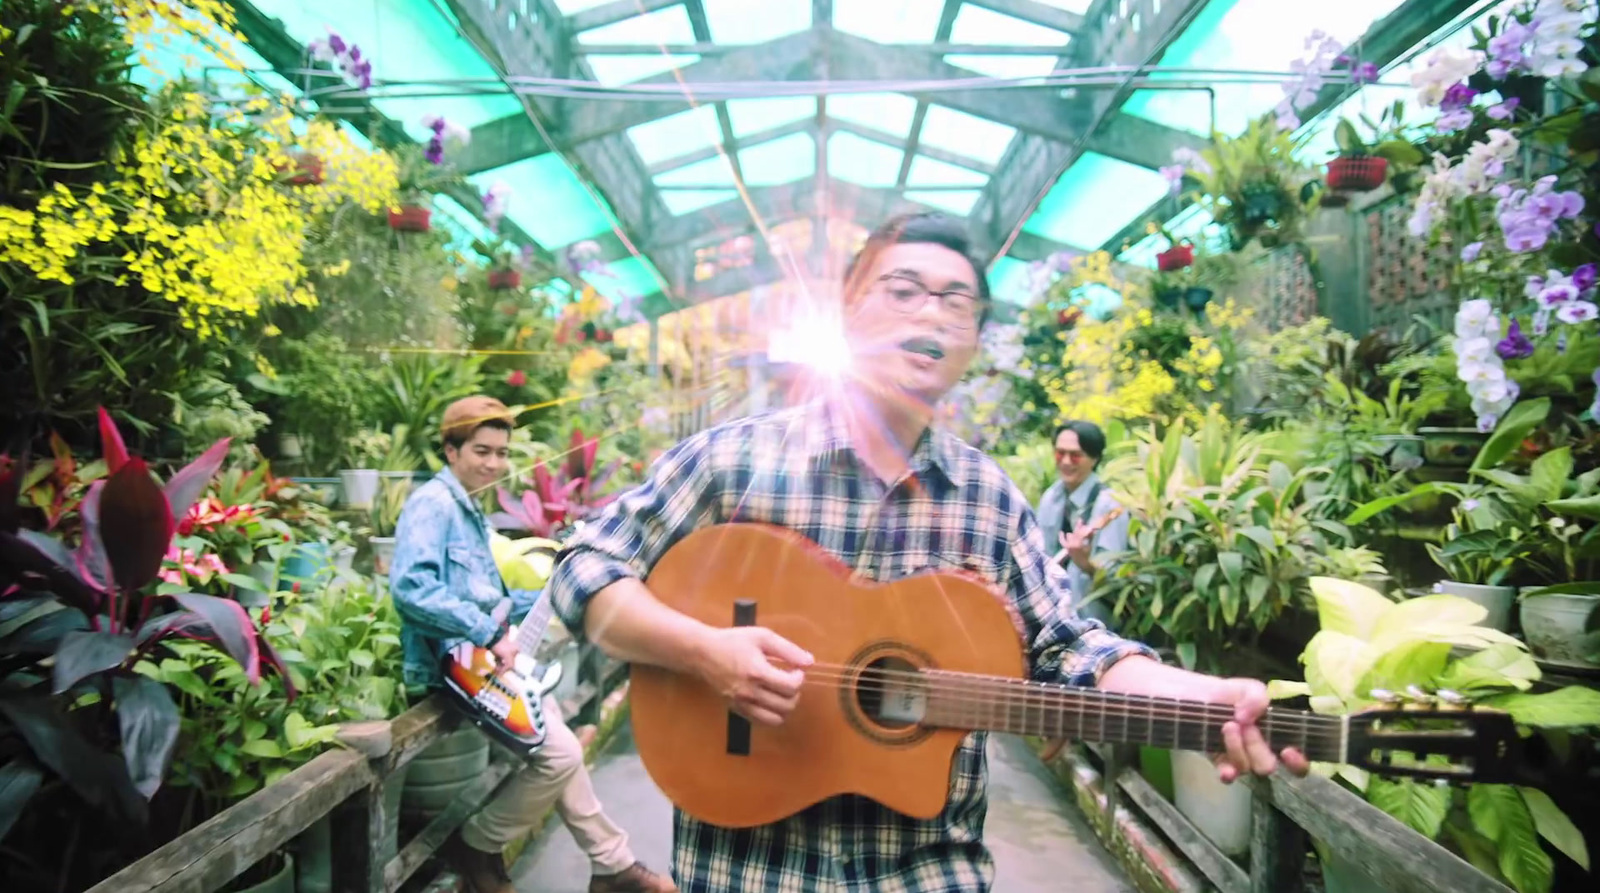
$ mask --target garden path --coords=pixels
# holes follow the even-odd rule
[[[1131,893],[1135,888],[1115,861],[1103,848],[1080,812],[1020,738],[992,734],[989,745],[990,805],[985,834],[997,863],[996,893],[1024,893],[1070,889],[1077,893]],[[647,775],[634,748],[630,728],[624,725],[592,769],[597,792],[608,813],[626,829],[638,858],[660,871],[670,864],[671,806]],[[588,865],[566,828],[554,816],[546,833],[530,846],[512,871],[518,890],[527,893],[584,893],[588,883]]]

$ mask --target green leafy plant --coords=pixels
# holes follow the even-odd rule
[[[1302,595],[1308,577],[1322,569],[1331,548],[1349,543],[1349,532],[1341,525],[1316,518],[1318,497],[1308,495],[1308,486],[1326,471],[1311,466],[1292,472],[1286,464],[1264,457],[1265,435],[1238,430],[1214,410],[1193,433],[1176,424],[1159,440],[1153,428],[1137,434],[1136,446],[1108,463],[1106,476],[1131,514],[1129,550],[1116,556],[1115,570],[1096,583],[1089,600],[1107,600],[1123,634],[1142,639],[1152,635],[1173,645],[1183,665],[1217,671],[1227,666],[1234,646],[1252,639]]]
[[[1310,581],[1321,626],[1302,654],[1305,682],[1273,681],[1268,688],[1275,698],[1308,697],[1313,711],[1339,716],[1382,705],[1377,692],[1404,692],[1414,686],[1424,691],[1453,690],[1488,708],[1501,710],[1529,729],[1572,729],[1600,725],[1600,692],[1579,685],[1536,694],[1529,692],[1542,675],[1522,642],[1502,632],[1477,625],[1487,614],[1486,608],[1454,595],[1434,595],[1397,603],[1364,585],[1320,576]],[[1526,786],[1471,784],[1465,790],[1371,776],[1351,766],[1321,766],[1316,771],[1332,776],[1423,835],[1448,845],[1483,871],[1525,893],[1549,893],[1553,876],[1553,860],[1540,844],[1541,839],[1588,869],[1588,852],[1583,836],[1545,792]]]
[[[229,443],[221,441],[161,486],[140,457],[130,457],[115,425],[103,410],[100,419],[108,477],[91,485],[82,503],[82,541],[74,551],[61,541],[17,526],[17,469],[0,472],[0,623],[8,632],[0,641],[0,665],[7,667],[0,704],[0,751],[13,755],[3,768],[8,783],[0,786],[0,815],[13,822],[49,773],[69,786],[85,802],[139,828],[148,820],[147,800],[161,787],[176,741],[180,716],[167,687],[135,671],[137,664],[179,646],[178,639],[197,640],[253,683],[261,677],[262,663],[282,672],[275,651],[262,639],[237,601],[186,591],[152,591],[179,522],[223,461]]]

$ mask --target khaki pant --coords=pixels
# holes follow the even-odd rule
[[[507,778],[484,808],[465,823],[460,834],[467,845],[481,851],[500,853],[509,843],[529,833],[553,805],[579,846],[588,855],[595,875],[611,875],[625,870],[635,862],[626,833],[605,815],[595,793],[584,760],[583,747],[562,719],[557,701],[547,696],[543,703],[547,726],[547,741],[534,758]]]

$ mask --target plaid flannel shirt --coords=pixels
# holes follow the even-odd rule
[[[938,567],[976,571],[1011,595],[1028,641],[1031,673],[1037,679],[1091,687],[1114,662],[1128,655],[1155,653],[1071,612],[1063,570],[1053,564],[1027,500],[993,460],[944,432],[928,432],[913,451],[907,476],[889,487],[861,463],[849,446],[841,417],[824,403],[815,403],[731,422],[693,436],[666,453],[643,484],[623,495],[569,540],[547,585],[557,612],[574,635],[582,636],[585,605],[594,594],[620,578],[646,578],[657,559],[686,534],[705,525],[738,521],[776,524],[801,533],[869,580],[886,581]],[[935,820],[914,820],[857,795],[832,798],[780,823],[739,831],[707,825],[675,809],[673,874],[684,893],[810,893],[814,891],[871,891],[875,893],[969,893],[989,890],[995,869],[981,838],[986,811],[986,734],[967,736],[954,763],[946,808]]]

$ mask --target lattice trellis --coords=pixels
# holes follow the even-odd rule
[[[1364,214],[1366,269],[1366,288],[1371,304],[1370,328],[1398,332],[1410,325],[1414,317],[1421,316],[1447,329],[1451,327],[1456,303],[1451,291],[1452,260],[1448,248],[1429,249],[1426,240],[1412,235],[1407,224],[1411,211],[1410,196],[1403,196],[1368,209]]]
[[[1272,332],[1306,322],[1320,313],[1320,300],[1316,275],[1303,250],[1295,246],[1287,246],[1270,252],[1246,272],[1243,293],[1249,296],[1249,304],[1254,308],[1258,320]]]

